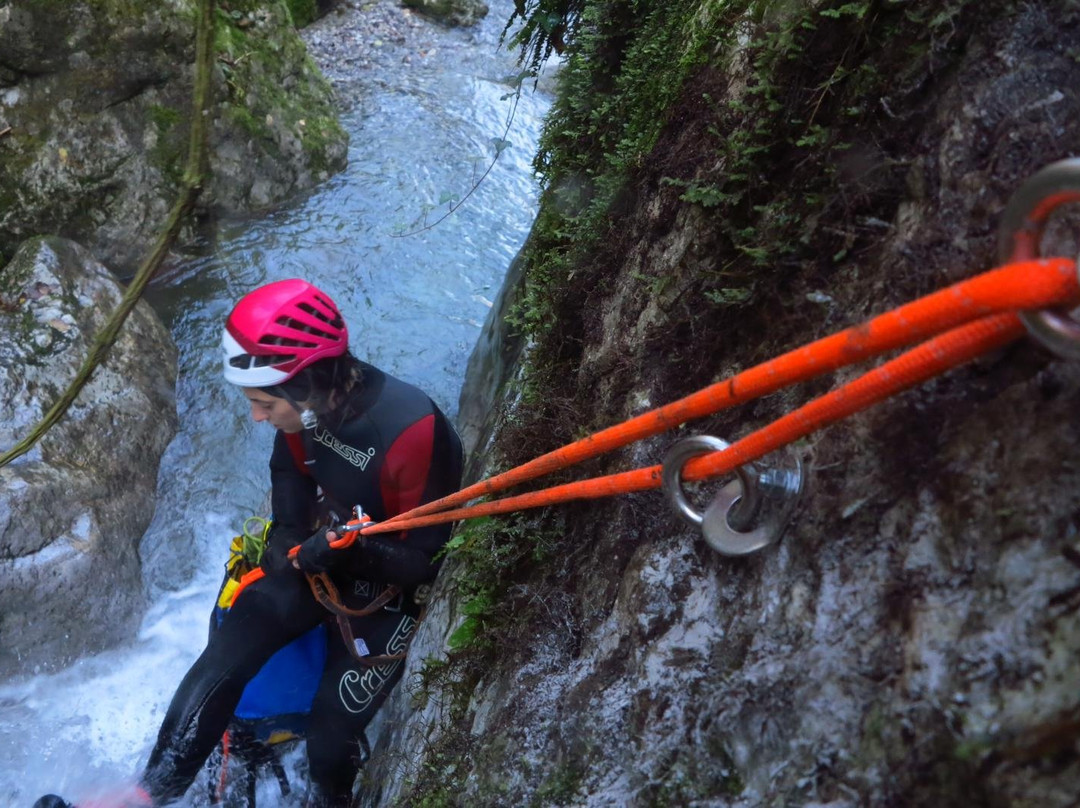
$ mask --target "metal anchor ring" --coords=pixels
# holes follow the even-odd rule
[[[1034,174],[1012,195],[1003,214],[999,230],[999,260],[1006,263],[1041,258],[1040,241],[1051,213],[1062,205],[1080,201],[1080,157],[1054,162]],[[1034,311],[1021,312],[1019,316],[1031,335],[1050,350],[1065,358],[1080,359],[1080,324],[1066,311],[1059,309],[1043,309]],[[1080,259],[1076,264],[1080,271]]]
[[[730,444],[718,438],[706,435],[699,435],[686,438],[673,445],[665,455],[662,465],[662,487],[680,515],[691,524],[701,527],[704,517],[694,509],[687,499],[682,489],[681,471],[686,462],[698,456],[727,449]],[[754,483],[750,474],[741,466],[735,470],[742,490],[752,492]]]
[[[728,448],[728,443],[712,436],[702,435],[687,438],[676,443],[665,455],[662,467],[662,487],[681,517],[689,523],[702,529],[702,534],[709,546],[723,555],[740,556],[758,551],[778,540],[802,487],[801,461],[796,458],[794,469],[770,470],[759,471],[752,463],[734,469],[737,477],[722,488],[702,514],[696,511],[687,500],[682,489],[681,471],[686,462],[694,457]]]

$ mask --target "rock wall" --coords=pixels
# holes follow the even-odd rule
[[[176,352],[167,331],[146,303],[138,303],[111,351],[66,415],[28,453],[0,469],[0,678],[57,667],[130,636],[145,608],[137,545],[153,514],[159,459],[178,427],[175,405]],[[0,341],[0,445],[6,450],[24,437],[69,384],[84,361],[91,343],[119,302],[123,292],[113,275],[78,244],[54,236],[27,241],[0,274],[0,326],[6,338]]]
[[[54,233],[77,240],[122,276],[134,271],[153,243],[176,196],[186,160],[194,58],[195,0],[152,2],[6,0],[0,4],[0,260],[11,256],[18,244],[32,235]],[[314,185],[345,166],[347,138],[338,123],[329,86],[306,55],[283,1],[235,0],[217,14],[214,125],[210,136],[212,178],[199,201],[204,215],[234,215],[264,208]]]
[[[462,440],[465,453],[477,466],[470,472],[473,478],[477,477],[480,463],[490,447],[480,447],[480,441],[490,441],[494,436],[493,426],[497,423],[500,412],[494,405],[500,398],[506,384],[519,364],[525,341],[521,334],[508,332],[505,321],[517,299],[517,293],[524,276],[524,262],[519,254],[512,263],[472,352],[466,370],[466,381],[460,399],[456,428]]]
[[[782,543],[748,559],[720,558],[653,493],[567,506],[466,528],[381,727],[374,757],[362,776],[364,805],[1069,806],[1080,789],[1078,472],[1080,368],[1025,340],[800,442],[810,480]],[[499,421],[477,472],[488,475],[995,264],[998,219],[1011,192],[1036,169],[1080,151],[1080,65],[1074,57],[1080,17],[1076,2],[729,4],[726,18],[709,2],[636,4],[637,13],[582,2],[588,24],[571,52],[541,161],[548,186],[517,298],[533,308],[532,342],[490,406]],[[713,29],[715,40],[663,104],[663,128],[642,154],[598,143],[606,129],[639,125],[633,94],[656,92],[657,71],[630,72],[650,57],[676,64],[684,52],[643,37],[664,13],[674,14],[672,44]],[[681,429],[737,438],[864,369],[848,370]],[[545,221],[573,228],[614,164],[627,172],[599,215],[598,237],[576,252]],[[657,463],[674,437],[665,435],[581,468],[577,477]],[[1062,239],[1045,250],[1075,256],[1077,217]],[[560,137],[582,155],[577,166],[558,156]]]

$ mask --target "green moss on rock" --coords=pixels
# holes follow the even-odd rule
[[[226,113],[230,119],[254,137],[261,139],[266,148],[274,150],[272,121],[276,120],[299,137],[313,172],[339,170],[341,162],[332,158],[337,146],[347,140],[332,103],[332,89],[308,56],[303,42],[296,35],[264,36],[263,28],[280,31],[283,23],[292,19],[290,10],[281,2],[268,4],[254,2],[252,10],[235,10],[226,17],[217,34],[217,46],[230,100]],[[251,25],[240,26],[239,21],[255,19]]]
[[[315,20],[318,14],[318,9],[316,0],[285,0],[288,7],[293,24],[297,28],[301,28],[306,26]]]

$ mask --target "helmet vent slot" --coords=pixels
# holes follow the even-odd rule
[[[331,320],[326,314],[310,304],[305,302],[300,302],[296,304],[299,309],[312,316],[317,318],[325,323],[330,324]],[[325,302],[319,299],[321,303],[325,305]]]
[[[278,324],[292,330],[310,334],[323,339],[333,339],[333,334],[287,316],[281,316],[274,321]],[[316,347],[315,343],[304,342],[300,341],[288,341],[288,338],[280,337],[275,337],[282,342],[266,343],[267,344],[294,345],[306,347]],[[259,341],[265,344],[266,337]]]
[[[230,366],[238,369],[245,370],[282,364],[293,361],[296,357],[289,354],[255,355],[245,353],[235,356],[229,357],[228,362]]]
[[[270,366],[274,366],[293,361],[296,357],[291,354],[275,354],[273,355],[258,355],[253,357],[254,361],[252,366],[256,368]]]

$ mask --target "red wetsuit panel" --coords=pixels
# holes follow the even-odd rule
[[[387,517],[402,513],[419,505],[424,492],[430,470],[433,451],[435,419],[434,415],[427,415],[404,430],[392,444],[386,455],[380,474],[380,488]]]
[[[299,433],[285,433],[284,437],[298,470],[303,474],[310,476],[310,472],[306,464],[306,454],[304,449],[303,440]]]

